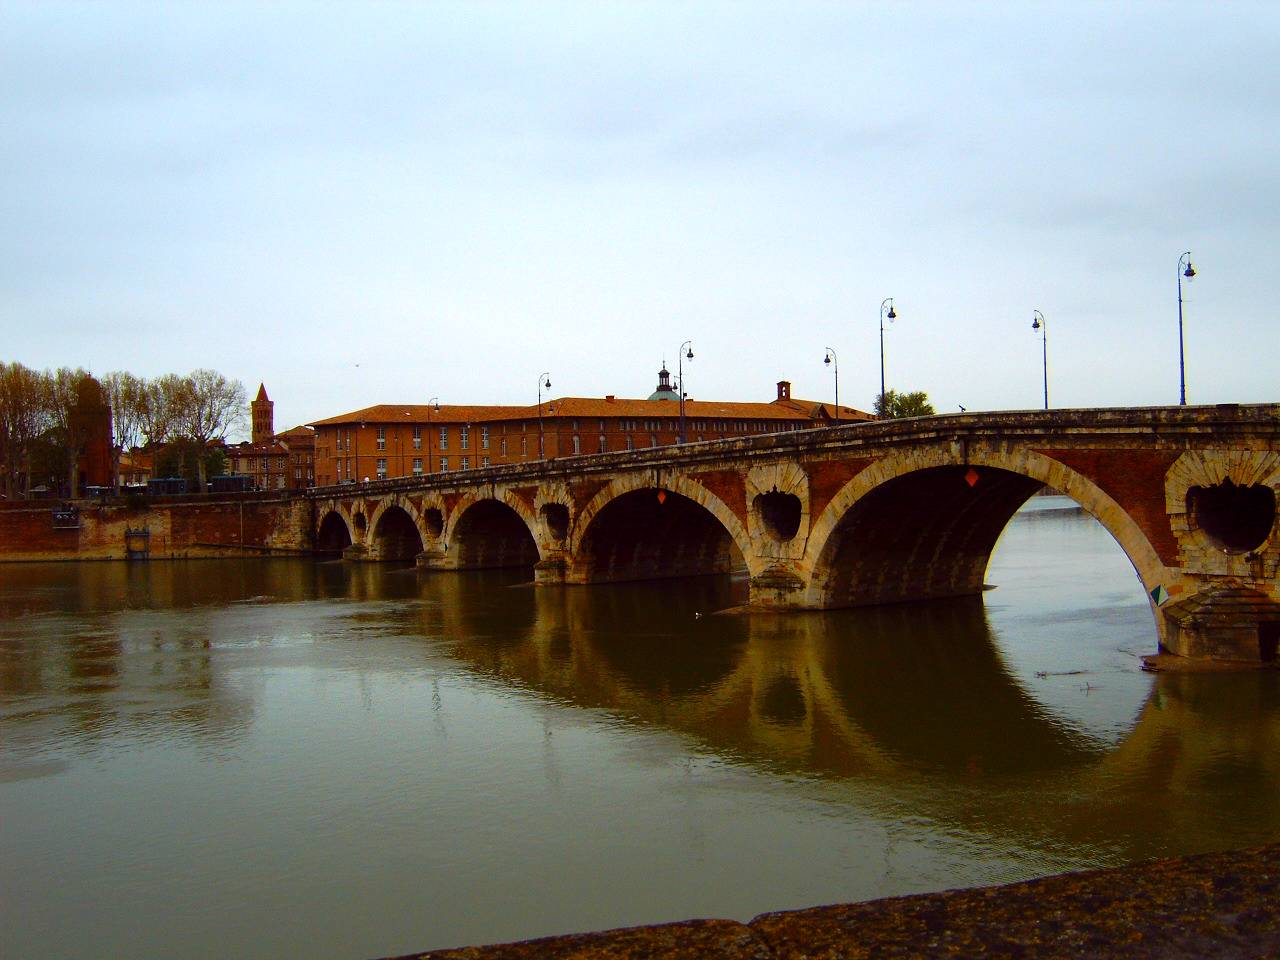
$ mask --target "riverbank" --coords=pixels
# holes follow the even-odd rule
[[[548,938],[517,943],[440,950],[406,955],[395,960],[522,960],[529,958],[731,958],[735,960],[798,960],[802,958],[958,957],[1079,958],[1238,958],[1280,956],[1280,844],[1261,848],[1158,860],[1120,868],[1065,874],[1019,883],[766,914],[747,922],[703,920]]]
[[[93,560],[168,559],[282,554],[310,552],[310,502],[267,492],[179,497],[151,497],[136,502],[128,499],[82,500],[67,504],[44,501],[0,502],[0,563]]]

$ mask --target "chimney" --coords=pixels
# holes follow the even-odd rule
[[[790,399],[790,394],[791,386],[790,382],[785,380],[777,382],[777,400],[786,400]]]

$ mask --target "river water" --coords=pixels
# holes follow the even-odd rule
[[[1153,676],[1139,671],[1139,656],[1155,650],[1153,618],[1130,564],[1099,524],[1061,498],[1037,497],[1011,522],[994,556],[981,599],[796,615],[716,615],[743,598],[746,585],[732,578],[535,590],[518,573],[424,574],[407,567],[277,560],[0,566],[0,955],[7,957],[361,957],[693,917],[748,918],[763,911],[1026,878],[1063,870],[1280,840],[1280,675]]]

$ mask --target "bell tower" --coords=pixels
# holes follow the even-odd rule
[[[273,421],[273,411],[274,403],[268,397],[264,385],[260,383],[259,391],[250,405],[252,426],[251,440],[253,444],[270,443],[274,436]]]

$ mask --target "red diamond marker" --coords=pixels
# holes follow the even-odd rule
[[[964,477],[965,480],[971,488],[975,486],[979,480],[980,476],[975,469],[971,467],[967,472]]]
[[[666,494],[664,490],[659,490],[657,494],[657,499],[660,505],[664,503],[666,498]]]

